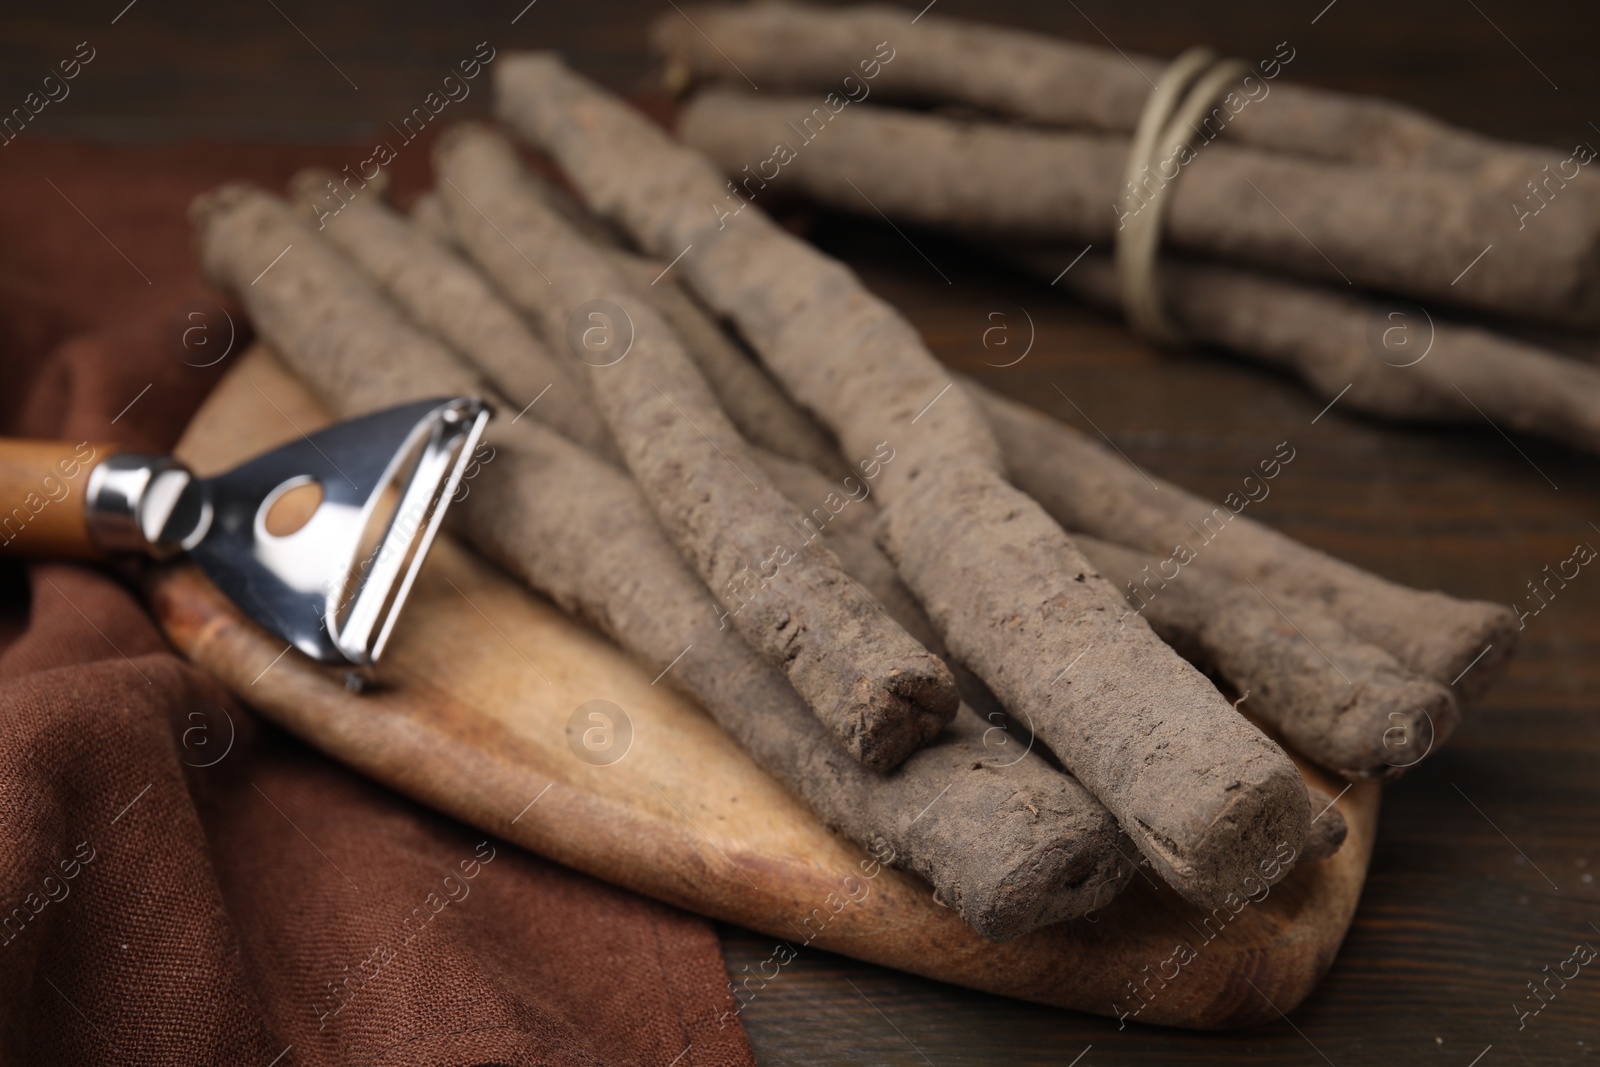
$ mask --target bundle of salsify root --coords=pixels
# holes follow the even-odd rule
[[[1459,720],[1459,702],[1499,674],[1516,632],[1509,609],[1403,588],[1299,545],[1223,507],[1145,481],[1069,428],[949,376],[906,320],[833,261],[754,210],[723,221],[705,209],[725,184],[713,163],[547,54],[507,55],[497,69],[498,118],[565,171],[576,200],[528,169],[504,133],[474,124],[448,131],[435,150],[436,187],[407,218],[343,174],[302,173],[286,195],[229,185],[198,199],[192,212],[205,271],[242,300],[261,335],[335,411],[351,415],[414,397],[469,392],[495,399],[503,413],[486,435],[496,454],[451,516],[457,532],[516,577],[600,630],[698,703],[828,826],[924,878],[980,934],[998,941],[1105,906],[1143,862],[1188,900],[1214,908],[1338,850],[1345,828],[1330,798],[1309,786],[1278,741],[1347,778],[1396,775],[1441,744]],[[1249,719],[1185,655],[1249,696]]]
[[[1600,451],[1600,367],[1561,351],[1592,352],[1600,317],[1600,189],[1591,141],[1559,150],[1501,142],[1457,129],[1394,102],[1293,85],[1291,41],[1246,65],[1194,49],[1170,62],[892,6],[818,8],[783,1],[668,12],[652,28],[673,89],[705,85],[681,110],[678,135],[713,158],[731,178],[717,204],[724,212],[789,191],[844,210],[954,231],[1095,303],[1124,313],[1134,329],[1158,342],[1214,344],[1294,372],[1325,398],[1376,417],[1430,422],[1483,422]]]

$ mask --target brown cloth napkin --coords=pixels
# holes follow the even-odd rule
[[[641,1064],[679,1067],[753,1063],[730,996],[717,940],[707,922],[535,857],[373,785],[263,722],[168,648],[129,585],[109,571],[7,560],[0,549],[0,1063],[39,1064]],[[184,212],[193,194],[237,176],[279,189],[296,168],[364,159],[366,146],[99,146],[21,139],[0,149],[0,433],[112,441],[150,450],[170,448],[192,411],[243,344],[245,323],[205,291],[193,260]],[[428,146],[415,143],[394,164],[397,189],[421,187]]]

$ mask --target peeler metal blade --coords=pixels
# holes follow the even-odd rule
[[[137,548],[158,556],[186,550],[213,582],[248,615],[310,657],[323,662],[369,666],[379,659],[417,574],[492,412],[479,398],[459,397],[420,401],[339,423],[261,456],[219,476],[201,479],[165,457],[115,454],[93,471],[88,489],[90,526],[97,542],[108,549]],[[287,493],[318,487],[321,499],[299,527],[280,535],[269,528],[268,516]]]

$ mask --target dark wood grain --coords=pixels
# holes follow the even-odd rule
[[[1529,623],[1511,670],[1437,759],[1388,790],[1367,892],[1344,951],[1320,990],[1287,1021],[1235,1035],[1199,1035],[1134,1026],[983,996],[816,952],[800,956],[741,1016],[762,1061],[769,1064],[1074,1064],[1122,1063],[1445,1064],[1478,1065],[1583,1063],[1600,1045],[1600,973],[1583,972],[1520,1032],[1513,1004],[1580,939],[1600,945],[1600,747],[1600,573],[1585,573]],[[1156,354],[1113,323],[949,243],[868,223],[822,218],[811,232],[911,315],[942,358],[1091,432],[1103,431],[1135,464],[1218,497],[1278,441],[1291,439],[1299,455],[1254,516],[1302,539],[1402,582],[1515,603],[1529,580],[1584,539],[1600,547],[1600,481],[1593,458],[1481,427],[1450,431],[1405,429],[1349,418],[1336,407],[1312,425],[1323,404],[1293,382],[1216,353]],[[581,69],[626,92],[650,84],[643,26],[667,4],[540,0],[511,26],[526,0],[448,5],[353,3],[202,4],[194,0],[141,0],[110,26],[125,0],[72,6],[19,5],[0,18],[0,107],[9,108],[80,39],[101,49],[66,101],[47,109],[25,136],[142,139],[194,136],[359,140],[403,116],[472,45],[562,48]],[[1393,96],[1487,133],[1562,146],[1599,135],[1596,9],[1559,0],[1424,0],[1403,4],[1327,0],[1053,4],[940,0],[936,10],[1037,27],[1072,38],[1169,55],[1197,41],[1249,59],[1288,39],[1298,51],[1290,76],[1305,82]],[[1038,338],[1024,362],[1000,372],[981,340],[1000,310],[1016,335],[1019,306],[1033,318]],[[732,928],[724,931],[731,972],[767,957],[766,940]],[[481,92],[446,117],[483,113]],[[323,60],[285,15],[334,61]]]
[[[647,23],[673,6],[637,0],[476,0],[467,3],[283,0],[214,5],[192,0],[93,0],[72,5],[10,4],[0,19],[0,107],[9,110],[80,41],[88,40],[99,53],[60,105],[52,104],[35,120],[38,134],[141,139],[186,135],[345,138],[375,132],[404,115],[479,40],[498,48],[558,48],[579,69],[624,92],[652,84],[656,69],[644,50]],[[1040,0],[935,0],[937,12],[1024,26],[1095,44],[1168,56],[1196,43],[1250,59],[1266,56],[1285,39],[1297,50],[1289,76],[1308,83],[1397,97],[1460,124],[1502,136],[1562,145],[1589,135],[1600,74],[1593,61],[1596,13],[1569,0],[1411,0],[1404,4],[1376,4],[1368,0],[1245,0],[1045,3]],[[460,113],[484,113],[480,93],[460,105]]]

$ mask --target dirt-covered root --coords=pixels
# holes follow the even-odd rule
[[[1167,257],[1158,268],[1159,288],[1168,317],[1182,334],[1196,342],[1219,346],[1296,374],[1325,401],[1383,419],[1430,424],[1448,423],[1480,425],[1486,417],[1499,426],[1600,453],[1600,367],[1528,340],[1431,313],[1408,301],[1382,299],[1212,262]],[[1121,309],[1121,290],[1111,258],[1090,251],[1063,276],[1060,267],[1074,260],[1081,247],[1009,246],[995,251],[1032,272],[1114,312]]]
[[[1270,595],[1287,594],[1316,604],[1353,634],[1392,653],[1408,670],[1450,686],[1466,701],[1487,689],[1503,670],[1517,637],[1516,615],[1505,605],[1457,599],[1439,592],[1407,588],[1300,543],[1241,514],[1245,498],[1235,492],[1219,506],[1164,480],[1146,477],[1095,442],[1049,416],[966,381],[1002,445],[1011,479],[1066,527],[1165,558],[1177,554],[1197,554],[1208,568],[1258,585]],[[1293,457],[1293,445],[1284,441],[1281,456]],[[1282,458],[1277,450],[1263,464]]]
[[[301,206],[323,236],[354,262],[411,320],[461,353],[472,353],[472,361],[509,397],[537,397],[546,405],[539,415],[561,433],[610,459],[620,458],[604,422],[586,399],[586,385],[528,327],[479,272],[448,247],[392,209],[376,194],[355,195],[332,214],[324,207],[333,175],[311,168],[296,175],[290,182],[291,199]]]
[[[833,108],[814,98],[714,91],[698,95],[682,109],[678,129],[685,142],[707,153],[732,181],[728,209],[801,194],[839,210],[1004,240],[1067,240],[1104,246],[1161,200],[1163,242],[1175,250],[1347,287],[1346,283],[1556,325],[1591,328],[1600,322],[1600,197],[1574,189],[1549,205],[1558,220],[1540,241],[1523,240],[1526,221],[1511,209],[1524,179],[1490,184],[1455,172],[1337,165],[1218,140],[1178,164],[1131,187],[1125,179],[1130,138],[879,107],[873,102]],[[1486,256],[1461,277],[1440,265],[1471,262],[1491,242],[1506,260]]]
[[[1197,664],[1214,669],[1237,693],[1246,694],[1252,715],[1271,726],[1291,748],[1320,765],[1349,777],[1397,777],[1444,742],[1460,721],[1458,708],[1446,685],[1407,670],[1391,654],[1355,636],[1315,604],[1289,595],[1270,596],[1265,591],[1208,570],[1202,559],[1155,557],[1080,534],[1075,541],[1097,568],[1123,592],[1128,611],[1142,615],[1159,635]]]
[[[670,87],[678,89],[695,79],[743,88],[746,74],[767,93],[802,91],[823,102],[831,92],[837,100],[961,105],[1040,124],[1131,134],[1152,90],[1171,60],[945,15],[938,11],[877,4],[837,7],[766,0],[762,3],[699,5],[662,13],[650,27],[651,47],[666,59]],[[1226,129],[1228,140],[1320,160],[1524,179],[1551,159],[1536,146],[1500,142],[1448,125],[1413,108],[1375,96],[1355,95],[1289,82],[1296,50],[1282,41],[1271,54],[1255,57],[1255,71],[1201,120],[1199,135],[1208,140]]]

